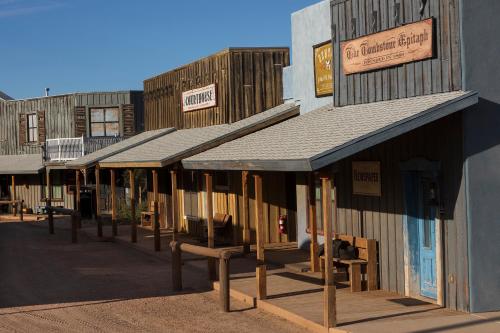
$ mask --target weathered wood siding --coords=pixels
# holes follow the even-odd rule
[[[446,283],[445,299],[447,307],[465,311],[468,307],[467,229],[466,224],[462,169],[462,114],[460,113],[443,119],[362,152],[340,162],[336,183],[338,190],[338,232],[377,240],[379,257],[379,277],[381,289],[387,290],[404,294],[405,290],[403,225],[404,205],[404,196],[400,163],[418,157],[441,162],[440,181],[440,194],[444,211],[444,249],[445,263],[444,279]],[[381,161],[382,197],[377,197],[352,195],[352,161]]]
[[[199,127],[234,122],[273,107],[282,103],[283,98],[282,85],[282,69],[289,65],[289,48],[253,48],[251,49],[229,49],[144,81],[145,129],[149,130],[168,127],[185,128]],[[215,83],[217,86],[217,106],[205,109],[188,112],[182,112],[181,105],[182,92],[206,86]]]
[[[459,12],[459,0],[428,0],[422,16],[420,13],[421,0],[332,0],[331,4],[332,26],[332,35],[334,42],[334,99],[335,105],[340,106],[409,97],[458,90],[462,89],[461,74],[460,35]],[[434,57],[430,59],[359,74],[343,75],[340,48],[341,42],[429,18],[435,18],[435,42]],[[395,20],[397,9],[399,5],[399,23]]]

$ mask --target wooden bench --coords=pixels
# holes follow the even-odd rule
[[[154,203],[155,202],[151,201],[149,207],[149,211],[141,212],[141,226],[152,226],[152,224],[154,217]]]
[[[333,259],[335,267],[348,267],[351,292],[358,292],[362,290],[362,266],[366,266],[367,284],[367,290],[378,290],[377,267],[377,259],[376,240],[359,237],[355,237],[350,235],[335,235],[335,239],[339,239],[346,242],[355,247],[358,254],[358,258],[349,260],[345,259],[335,258]],[[325,275],[324,268],[324,256],[321,256],[321,269],[323,276],[323,280]]]
[[[219,213],[215,213],[213,219],[214,231],[214,235],[215,237],[219,236],[219,238],[222,238],[222,241],[225,241],[225,234],[231,225],[232,223],[232,216],[228,214]],[[208,234],[208,227],[209,226],[205,225],[205,234]]]

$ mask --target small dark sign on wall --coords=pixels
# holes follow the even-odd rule
[[[208,108],[217,106],[217,93],[216,84],[210,84],[210,85],[200,88],[183,92],[182,95],[182,108],[183,112],[193,111]]]
[[[380,161],[363,161],[361,162],[352,162],[353,194],[357,195],[376,196],[380,197],[381,195]]]
[[[364,72],[430,58],[433,56],[433,18],[411,24],[358,38],[353,40],[342,42],[341,47],[343,70],[346,75],[356,73]]]
[[[333,53],[331,40],[323,43],[313,46],[314,56],[314,65],[315,87],[315,91],[316,97],[328,96],[333,94]]]

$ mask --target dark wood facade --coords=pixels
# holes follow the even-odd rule
[[[462,80],[460,40],[459,0],[434,0],[426,1],[422,13],[420,10],[422,1],[418,0],[332,0],[331,4],[332,32],[334,51],[334,97],[335,105],[340,106],[387,100],[460,90],[462,86]],[[345,75],[342,70],[342,62],[340,48],[341,42],[393,28],[406,24],[423,20],[429,18],[434,18],[435,29],[434,58],[359,74]]]
[[[289,48],[230,48],[213,55],[144,81],[145,119],[145,129],[150,130],[167,127],[184,128],[200,127],[235,122],[283,103],[282,77],[282,69],[290,64]],[[181,100],[183,92],[213,84],[217,85],[217,106],[201,110],[186,112],[181,111]]]

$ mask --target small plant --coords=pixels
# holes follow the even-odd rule
[[[123,199],[118,202],[118,218],[122,220],[130,221],[132,216],[131,208],[129,202],[126,202],[128,201]],[[147,208],[147,204],[148,203],[144,202],[140,204],[136,203],[135,218],[138,222],[141,216],[141,212],[146,210]]]

